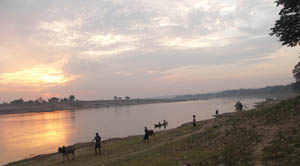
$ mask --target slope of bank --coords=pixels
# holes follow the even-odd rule
[[[33,103],[27,104],[29,103],[19,104],[1,104],[0,107],[0,115],[3,114],[13,114],[20,113],[39,112],[48,112],[60,110],[66,110],[79,109],[92,108],[107,107],[116,106],[137,105],[145,104],[160,103],[177,102],[181,101],[185,101],[186,100],[176,99],[132,99],[128,100],[110,100],[88,101],[81,101],[67,102],[45,103]]]
[[[180,166],[189,165],[205,166],[212,165],[250,165],[286,165],[293,166],[300,165],[300,133],[299,129],[300,125],[300,97],[262,106],[256,109],[251,110],[244,112],[221,114],[217,119],[213,119],[197,122],[197,127],[193,128],[190,122],[177,128],[156,133],[155,138],[151,138],[149,143],[145,144],[142,140],[143,136],[132,136],[121,139],[112,139],[103,142],[103,155],[94,156],[94,152],[93,145],[89,143],[73,145],[77,148],[76,153],[76,160],[68,162],[62,160],[61,154],[55,154],[43,155],[14,163],[8,164],[13,166],[30,165],[35,166],[46,165],[66,165],[107,166],[138,166],[142,165],[161,166],[172,166],[176,165]]]

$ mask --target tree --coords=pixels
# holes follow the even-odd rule
[[[48,99],[49,103],[55,103],[59,101],[59,98],[55,97],[51,97],[53,98]]]
[[[282,42],[282,45],[286,45],[289,47],[295,47],[298,43],[300,46],[300,0],[276,0],[275,2],[278,6],[282,5],[283,7],[280,11],[279,13],[280,17],[275,23],[274,27],[270,29],[273,31],[269,34],[272,36],[274,35],[279,38],[279,41]],[[296,79],[296,83],[298,83],[299,85],[300,79],[300,61],[295,67],[293,71],[294,78]]]
[[[31,104],[35,102],[33,100],[29,100],[26,102],[25,103]]]
[[[74,101],[75,97],[74,95],[70,95],[69,97],[69,101],[72,101],[70,102]]]
[[[34,103],[45,103],[45,100],[41,97],[40,97],[34,101],[36,102]]]
[[[17,99],[10,102],[10,104],[23,104],[24,102],[25,101],[21,98],[19,99]]]
[[[271,36],[275,35],[275,36],[279,37],[280,43],[281,41],[283,45],[287,45],[288,46],[293,47],[300,43],[300,1],[298,0],[276,0],[277,6],[282,5],[283,5],[283,8],[279,11],[280,19],[275,22],[275,27],[271,28],[272,32],[270,34]]]
[[[68,98],[64,98],[59,101],[61,102],[68,102]]]
[[[114,96],[114,100],[118,100],[118,96]]]
[[[131,98],[128,96],[126,96],[125,99],[128,100]]]
[[[294,78],[296,79],[296,82],[300,82],[300,62],[298,62],[298,63],[295,67],[293,71]]]

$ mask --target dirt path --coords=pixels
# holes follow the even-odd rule
[[[254,165],[257,166],[261,166],[264,164],[262,163],[263,157],[263,149],[268,146],[275,136],[276,132],[277,130],[278,132],[278,127],[274,126],[275,127],[263,128],[259,133],[262,137],[261,136],[262,140],[259,143],[254,146],[253,150],[253,157]]]
[[[214,122],[213,120],[209,120],[206,124],[202,125],[201,128],[191,133],[186,134],[178,137],[174,139],[167,142],[166,141],[155,145],[141,150],[129,153],[123,154],[107,159],[106,159],[92,163],[86,165],[90,166],[95,166],[103,164],[106,162],[107,162],[124,158],[135,155],[141,153],[151,150],[152,150],[161,146],[178,141],[182,140],[194,134],[200,133],[205,131],[205,129],[211,126]]]

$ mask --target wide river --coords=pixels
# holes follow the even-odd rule
[[[142,105],[124,106],[104,108],[94,108],[69,111],[71,110],[37,113],[31,113],[4,115],[0,115],[0,165],[41,154],[56,152],[58,147],[62,145],[69,145],[82,142],[90,142],[98,131],[103,139],[118,137],[125,137],[131,135],[143,134],[145,125],[149,129],[153,129],[153,124],[165,120],[169,122],[168,128],[174,128],[179,126],[184,123],[192,121],[192,115],[195,114],[197,120],[211,119],[217,108],[221,114],[222,113],[235,111],[233,106],[237,100],[233,99],[214,99],[212,100],[204,100],[168,103],[148,104]],[[250,109],[256,102],[262,101],[262,99],[255,99],[244,99],[240,101]]]

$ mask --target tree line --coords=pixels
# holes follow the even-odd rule
[[[67,102],[71,102],[75,101],[75,97],[74,95],[70,95],[68,98],[64,97],[65,98],[52,97],[47,100],[46,100],[41,97],[40,97],[35,100],[29,100],[27,101],[23,100],[23,98],[13,100],[8,103],[4,102],[3,104],[32,104],[37,103],[35,104],[40,103],[50,103]]]

